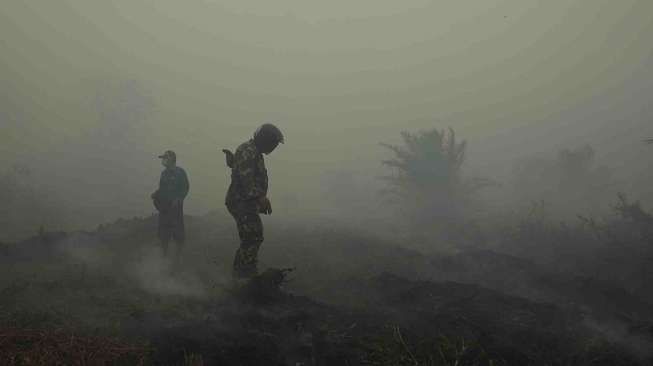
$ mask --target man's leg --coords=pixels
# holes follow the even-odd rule
[[[260,217],[257,213],[244,213],[234,212],[233,214],[237,224],[240,240],[240,247],[237,251],[234,259],[233,268],[233,274],[234,278],[250,278],[257,275],[258,252],[263,239],[263,226]]]
[[[250,242],[242,241],[236,253],[233,266],[233,274],[235,278],[252,278],[258,274],[257,263],[257,257],[261,242]]]
[[[163,257],[164,256],[166,258],[170,239],[172,236],[172,231],[170,227],[162,213],[160,213],[159,216],[158,232],[158,236]]]
[[[176,226],[172,233],[172,237],[175,241],[176,247],[174,259],[174,265],[177,266],[181,260],[181,253],[184,248],[186,242],[184,230],[183,226],[181,228]]]
[[[183,206],[180,205],[175,219],[174,228],[172,232],[172,236],[176,244],[175,262],[175,266],[179,265],[182,250],[185,245],[186,238],[184,221]]]

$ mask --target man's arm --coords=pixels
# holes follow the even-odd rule
[[[180,200],[184,200],[188,194],[189,190],[189,182],[188,177],[185,171],[186,170],[180,169],[181,175],[180,173],[181,183],[179,194],[179,198]]]
[[[155,199],[159,194],[161,188],[162,182],[162,173],[159,180],[159,183],[157,188],[151,195],[151,199]]]
[[[178,182],[174,188],[171,199],[172,199],[171,204],[173,208],[177,208],[183,201],[187,195],[189,191],[189,184],[186,172],[182,168],[178,168],[173,172],[177,177]]]

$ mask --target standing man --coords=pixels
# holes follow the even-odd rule
[[[280,130],[272,124],[264,124],[257,129],[252,139],[240,145],[234,155],[227,150],[223,150],[227,156],[227,165],[232,168],[231,181],[226,197],[226,205],[230,213],[235,219],[240,239],[240,246],[236,253],[233,265],[233,276],[237,279],[246,279],[257,275],[258,250],[263,240],[263,226],[259,214],[271,214],[272,210],[270,202],[267,196],[268,186],[268,178],[265,166],[263,154],[270,154],[279,144],[284,142],[284,138]]]
[[[175,263],[179,261],[180,254],[185,242],[185,232],[184,221],[183,202],[189,191],[189,183],[186,172],[180,167],[176,165],[176,156],[175,152],[169,150],[159,157],[165,169],[161,173],[158,190],[151,195],[156,207],[159,212],[158,235],[161,244],[163,255],[167,257],[168,246],[171,238],[175,241],[177,247]]]

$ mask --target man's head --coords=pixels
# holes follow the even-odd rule
[[[280,143],[284,143],[284,136],[278,128],[272,124],[267,123],[260,126],[257,130],[254,135],[254,141],[258,150],[262,153],[267,154],[271,153],[278,145]]]
[[[176,154],[174,151],[168,150],[163,153],[165,154],[160,155],[159,158],[162,159],[162,165],[167,168],[171,168],[175,166],[176,164]]]

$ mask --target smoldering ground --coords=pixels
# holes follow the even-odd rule
[[[161,362],[180,362],[188,352],[215,361],[232,362],[245,354],[237,347],[248,346],[252,366],[261,362],[335,358],[352,362],[360,357],[379,357],[389,361],[406,351],[392,350],[392,338],[382,338],[386,331],[381,325],[389,322],[400,328],[410,346],[439,335],[477,340],[493,359],[520,365],[525,359],[548,360],[586,364],[590,359],[608,364],[633,364],[650,357],[650,296],[645,289],[646,278],[639,278],[640,284],[631,282],[643,267],[629,260],[630,272],[605,258],[614,257],[615,247],[605,243],[598,246],[593,229],[582,226],[566,227],[537,218],[520,223],[509,236],[497,230],[504,242],[489,241],[484,251],[472,248],[428,254],[338,224],[286,225],[271,229],[261,254],[261,267],[296,267],[285,288],[296,296],[283,293],[271,303],[244,303],[230,290],[218,285],[227,276],[236,242],[229,216],[217,214],[188,218],[189,239],[180,268],[172,272],[156,254],[156,240],[143,239],[153,233],[155,218],[120,220],[92,232],[79,234],[47,233],[9,248],[3,259],[8,276],[3,276],[3,324],[34,327],[62,326],[83,333],[93,329],[101,334],[117,334],[130,339],[150,340],[156,348],[152,357]],[[544,241],[550,245],[562,239],[564,245],[581,240],[592,240],[546,261]],[[625,217],[601,228],[614,234],[640,225]],[[355,345],[357,341],[389,343],[374,352]],[[636,236],[619,236],[629,247],[642,249]],[[620,257],[637,255],[620,247]],[[612,278],[610,274],[619,272],[626,278]],[[579,263],[591,251],[594,258]],[[434,340],[434,347],[445,347]]]
[[[143,247],[136,247],[129,255],[119,256],[98,243],[98,241],[90,237],[83,237],[74,236],[61,243],[59,248],[72,264],[83,267],[87,271],[98,271],[128,278],[145,291],[161,295],[173,295],[185,297],[196,297],[201,298],[206,296],[206,290],[201,282],[192,272],[180,271],[175,267],[174,258],[163,256],[161,248],[157,246]]]

